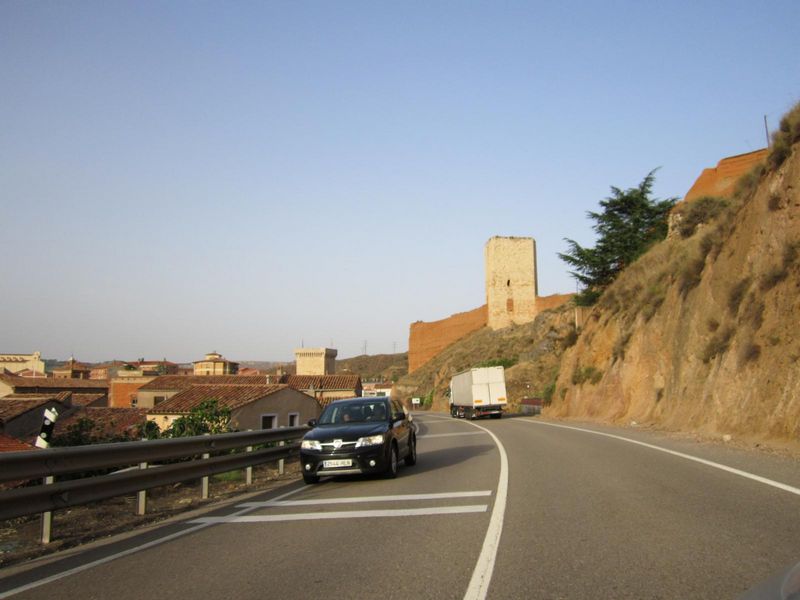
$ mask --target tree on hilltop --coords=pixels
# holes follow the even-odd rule
[[[633,262],[655,243],[665,238],[668,230],[668,215],[678,198],[671,198],[663,200],[651,198],[656,169],[650,172],[637,187],[624,190],[611,186],[611,196],[599,202],[603,212],[587,211],[588,217],[594,221],[593,229],[599,235],[595,247],[583,247],[574,240],[565,238],[569,248],[567,252],[557,255],[575,270],[569,272],[584,288],[575,298],[579,305],[588,306],[594,304],[604,290],[624,268]]]

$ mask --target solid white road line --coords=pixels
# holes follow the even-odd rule
[[[10,597],[17,594],[79,573],[95,567],[158,545],[203,529],[214,523],[203,523],[192,527],[126,550],[79,566],[0,593],[0,600]],[[288,497],[305,489],[305,486],[278,496],[275,500]],[[248,508],[232,514],[235,516],[242,515],[255,509]],[[197,523],[196,520],[190,523]]]
[[[471,425],[480,429],[489,434],[493,439],[500,453],[500,471],[497,490],[493,509],[481,552],[475,567],[468,587],[464,596],[465,600],[484,600],[487,596],[502,532],[507,497],[508,483],[508,461],[506,452],[503,445],[494,433],[483,427],[472,422],[466,421]]]
[[[293,506],[303,506],[360,503],[373,502],[427,500],[490,496],[493,493],[490,489],[479,491],[469,491],[445,493],[412,494],[400,495],[374,496],[321,499],[287,501],[278,501],[250,502],[237,505],[237,507],[270,507]]]
[[[800,488],[795,487],[725,465],[691,455],[647,443],[617,435],[577,427],[539,421],[519,420],[519,422],[573,430],[610,438],[638,445],[702,464],[715,468],[783,490],[793,494],[800,495]]]
[[[337,519],[422,516],[486,512],[488,505],[467,505],[461,506],[434,507],[413,509],[397,509],[354,511],[340,511],[317,513],[300,513],[277,515],[260,515],[217,517],[207,517],[196,519],[190,523],[214,524],[223,523],[253,523],[291,521]]]
[[[423,434],[416,437],[423,439],[422,438],[426,439],[444,437],[462,436],[477,435],[485,435],[485,432],[463,432],[461,433],[456,433],[434,434]]]

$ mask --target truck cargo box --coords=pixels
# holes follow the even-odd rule
[[[489,415],[496,418],[500,417],[507,404],[504,371],[502,366],[494,367],[474,368],[456,375],[451,379],[450,390],[451,415],[455,416],[472,418]]]

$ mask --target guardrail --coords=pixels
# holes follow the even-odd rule
[[[300,439],[309,428],[304,426],[278,429],[241,432],[163,440],[150,440],[6,453],[0,454],[0,481],[24,481],[43,479],[42,485],[0,491],[0,520],[50,511],[139,492],[139,514],[144,514],[145,490],[193,479],[204,478],[203,497],[207,497],[207,479],[209,475],[243,469],[296,455]],[[55,477],[104,469],[132,466],[138,469],[53,483]],[[149,468],[155,463],[182,458],[191,458],[185,462]],[[279,446],[253,450],[255,446],[274,442],[283,443]],[[215,456],[210,454],[242,449],[245,451]],[[248,484],[251,479],[248,469]]]

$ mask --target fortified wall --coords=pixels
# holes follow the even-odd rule
[[[704,169],[698,178],[689,190],[683,200],[674,206],[669,216],[669,238],[673,237],[688,205],[693,201],[706,196],[729,198],[733,196],[737,180],[758,164],[764,162],[769,150],[765,148],[760,150],[724,158],[719,161],[716,167]]]
[[[421,367],[450,345],[472,332],[485,326],[496,329],[532,322],[539,312],[559,306],[572,298],[571,294],[539,297],[536,264],[536,248],[534,238],[494,236],[485,244],[486,305],[467,312],[458,313],[448,318],[433,322],[418,321],[410,325],[408,360],[409,358],[409,374]]]
[[[408,358],[409,364],[408,368],[410,373],[422,366],[451,344],[472,332],[483,327],[487,324],[487,309],[485,305],[470,311],[455,314],[448,318],[432,322],[418,321],[410,325],[409,347]]]

